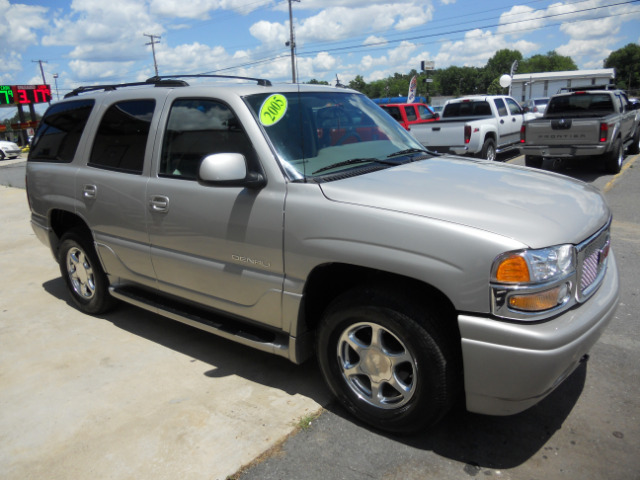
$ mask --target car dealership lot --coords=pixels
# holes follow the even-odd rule
[[[541,404],[518,416],[498,418],[455,412],[433,430],[414,437],[396,438],[366,429],[331,404],[314,362],[299,366],[192,329],[126,305],[100,319],[82,314],[69,305],[57,266],[48,250],[36,240],[29,226],[24,190],[0,187],[0,272],[0,470],[3,478],[225,478],[286,436],[298,419],[324,406],[329,410],[308,429],[287,441],[279,454],[248,471],[242,478],[421,478],[456,479],[476,476],[504,478],[635,478],[640,467],[637,453],[640,449],[640,339],[638,334],[640,222],[638,207],[639,162],[637,157],[627,157],[625,168],[620,176],[604,175],[595,168],[570,168],[561,171],[592,183],[605,192],[614,213],[613,244],[621,272],[622,298],[615,318],[592,352],[591,361]],[[522,157],[504,160],[518,164]]]

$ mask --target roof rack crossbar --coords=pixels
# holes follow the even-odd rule
[[[186,74],[184,75],[177,75],[155,76],[148,79],[147,82],[157,82],[163,80],[169,79],[190,78],[211,78],[234,79],[254,81],[261,86],[272,86],[271,80],[259,78],[240,76],[225,75],[213,74]]]

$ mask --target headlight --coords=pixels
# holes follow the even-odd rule
[[[524,315],[535,314],[556,309],[568,303],[572,295],[575,282],[576,264],[576,251],[574,245],[560,245],[548,248],[533,250],[525,250],[506,253],[498,257],[494,262],[492,270],[492,284],[494,303],[494,313],[503,316],[514,316],[506,312],[520,312]]]
[[[511,284],[524,284],[545,282],[568,275],[576,269],[576,257],[575,248],[571,245],[561,245],[542,249],[507,253],[498,257],[494,263],[492,278],[493,282]]]

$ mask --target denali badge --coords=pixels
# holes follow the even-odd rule
[[[247,263],[260,266],[267,268],[270,268],[271,265],[270,262],[261,260],[254,259],[247,257],[232,254],[232,259],[237,262]]]

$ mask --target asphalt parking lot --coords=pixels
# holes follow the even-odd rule
[[[56,263],[30,230],[24,190],[0,186],[0,347],[0,476],[4,479],[148,478],[241,479],[461,479],[465,478],[548,479],[565,478],[626,480],[640,478],[640,331],[637,320],[640,309],[640,158],[636,156],[627,158],[622,173],[616,176],[604,175],[596,168],[571,165],[558,173],[575,176],[603,190],[614,213],[613,244],[621,274],[622,296],[615,318],[593,350],[590,361],[540,404],[513,417],[488,417],[455,410],[432,430],[412,437],[390,437],[360,425],[331,402],[314,362],[297,366],[125,305],[101,318],[86,316],[69,305]],[[305,429],[286,439],[300,419],[323,408],[324,412]],[[521,156],[502,160],[521,164]]]

